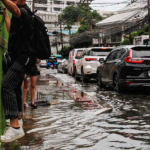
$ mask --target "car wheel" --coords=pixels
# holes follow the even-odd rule
[[[116,74],[113,79],[113,85],[114,91],[119,92],[117,93],[122,92],[122,90],[123,90],[119,84],[119,76]]]
[[[97,84],[99,87],[100,88],[105,88],[105,86],[102,82],[101,77],[98,72],[97,74]]]
[[[62,67],[62,73],[65,74],[65,71]]]
[[[83,68],[81,72],[82,72],[81,80],[83,84],[84,83],[88,82],[88,78],[84,75]]]
[[[79,79],[76,69],[75,71],[75,79],[78,80],[79,80]]]

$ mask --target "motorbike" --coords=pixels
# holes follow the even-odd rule
[[[58,62],[54,62],[53,65],[53,69],[57,69],[58,67]]]
[[[48,62],[47,65],[47,69],[52,68],[53,69],[57,69],[58,67],[58,62],[55,62],[51,63],[53,62]]]
[[[50,62],[48,62],[47,65],[47,69],[51,68],[52,63]]]

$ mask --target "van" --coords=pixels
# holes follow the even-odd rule
[[[71,74],[69,75],[74,76],[76,71],[76,65],[80,57],[80,56],[82,53],[84,49],[85,48],[78,48],[80,49],[75,49],[71,50],[69,54],[68,65],[68,74]]]

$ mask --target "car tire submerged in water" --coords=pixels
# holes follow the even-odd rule
[[[79,78],[76,70],[75,71],[75,78],[78,82]]]
[[[119,77],[116,73],[116,75],[114,75],[113,81],[113,85],[114,91],[118,92],[119,93],[123,91],[123,89],[119,84]]]
[[[102,82],[101,77],[98,72],[97,74],[97,84],[99,87],[100,88],[105,88],[105,86]]]
[[[81,73],[82,73],[81,78],[82,83],[87,83],[89,79],[89,78],[84,75],[84,72],[82,68]]]

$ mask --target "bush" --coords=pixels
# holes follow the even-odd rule
[[[68,58],[69,56],[69,52],[75,47],[71,46],[65,46],[62,51],[62,48],[59,52],[59,55],[60,53],[63,57],[64,58]]]
[[[130,44],[130,40],[129,39],[125,39],[120,45],[129,45]]]

